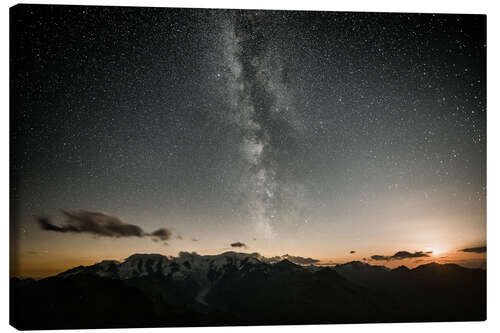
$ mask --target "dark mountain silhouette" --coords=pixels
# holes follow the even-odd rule
[[[182,253],[175,259],[160,255],[138,254],[127,258],[124,262],[106,261],[90,266],[79,266],[52,277],[39,280],[12,278],[11,283],[11,322],[17,329],[50,329],[181,326],[246,325],[390,322],[423,321],[469,321],[486,319],[486,271],[478,269],[469,269],[453,264],[428,264],[412,269],[402,266],[392,270],[382,266],[375,266],[360,262],[351,262],[333,267],[303,266],[297,265],[286,259],[276,263],[268,263],[256,254],[228,252],[215,256],[201,256],[196,254]]]
[[[335,266],[335,268],[340,274],[354,283],[365,286],[374,292],[385,297],[388,302],[392,304],[399,318],[404,321],[449,321],[472,320],[486,320],[486,271],[479,269],[468,269],[455,264],[443,264],[431,263],[419,266],[411,270],[404,266],[391,270],[377,266],[372,266],[368,264],[356,265],[357,269],[348,270],[344,267],[349,264]]]

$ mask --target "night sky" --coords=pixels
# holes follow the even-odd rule
[[[267,257],[286,254],[315,258],[329,264],[359,259],[386,265],[415,265],[427,260],[485,267],[485,251],[462,251],[486,245],[486,17],[481,15],[455,15],[223,10],[19,5],[11,9],[11,253],[13,275],[42,276],[105,259],[122,259],[134,253],[160,253],[173,256],[182,251],[212,254],[230,250],[261,253]],[[413,254],[403,259],[392,256],[399,250]]]

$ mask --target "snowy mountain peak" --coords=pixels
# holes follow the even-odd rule
[[[242,253],[230,251],[217,255],[200,255],[196,253],[180,252],[178,257],[169,257],[159,254],[134,254],[128,257],[122,262],[111,260],[105,260],[91,266],[79,266],[58,275],[64,277],[81,273],[89,273],[104,277],[123,279],[128,279],[146,276],[160,276],[177,280],[191,279],[199,285],[205,285],[211,281],[219,278],[226,274],[226,272],[234,269],[239,270],[250,265],[255,265],[261,263],[259,259],[261,256],[257,253]]]

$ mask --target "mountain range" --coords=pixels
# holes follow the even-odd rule
[[[10,284],[11,324],[18,329],[66,329],[143,327],[248,325],[358,323],[433,321],[474,321],[486,319],[486,270],[470,269],[453,264],[430,263],[412,269],[402,266],[395,269],[355,261],[330,267],[298,265],[286,259],[272,262],[256,253],[226,252],[218,255],[204,256],[193,253],[181,252],[178,257],[169,257],[158,254],[134,254],[122,262],[107,260],[91,266],[79,266],[54,276],[38,280],[12,278]]]

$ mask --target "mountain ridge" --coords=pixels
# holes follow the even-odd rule
[[[275,264],[280,263],[289,263],[299,267],[308,268],[312,270],[318,270],[325,267],[330,267],[336,270],[362,270],[366,269],[389,272],[390,271],[417,271],[439,266],[450,267],[456,266],[462,269],[468,269],[485,270],[480,268],[468,268],[452,263],[440,264],[436,262],[432,262],[420,265],[410,269],[406,266],[402,265],[392,269],[382,265],[375,265],[355,260],[340,264],[330,265],[299,264],[294,262],[285,256],[281,256],[282,260],[273,260],[273,258],[266,258],[255,252],[249,253],[231,251],[227,251],[220,254],[214,255],[201,255],[196,253],[180,252],[178,257],[169,256],[155,253],[136,253],[129,256],[122,261],[106,259],[92,265],[86,266],[79,265],[57,274],[57,276],[67,276],[90,268],[106,270],[109,266],[126,264],[135,269],[149,261],[150,263],[154,262],[157,265],[164,265],[171,262],[188,267],[194,263],[197,265],[203,265],[202,263],[214,264],[218,267],[231,262],[242,262],[250,260],[255,263]],[[143,271],[143,268],[136,271]]]
[[[486,274],[485,270],[464,268],[458,265],[430,263],[410,269],[403,265],[394,269],[355,261],[333,266],[298,265],[289,260],[269,261],[255,253],[230,252],[206,256],[181,251],[177,258],[156,254],[133,254],[122,261],[104,260],[91,266],[78,266],[53,276],[39,280],[11,278],[11,321],[16,328],[27,329],[143,327],[241,325],[402,322],[415,321],[457,321],[486,320]],[[107,317],[110,308],[115,310]]]

